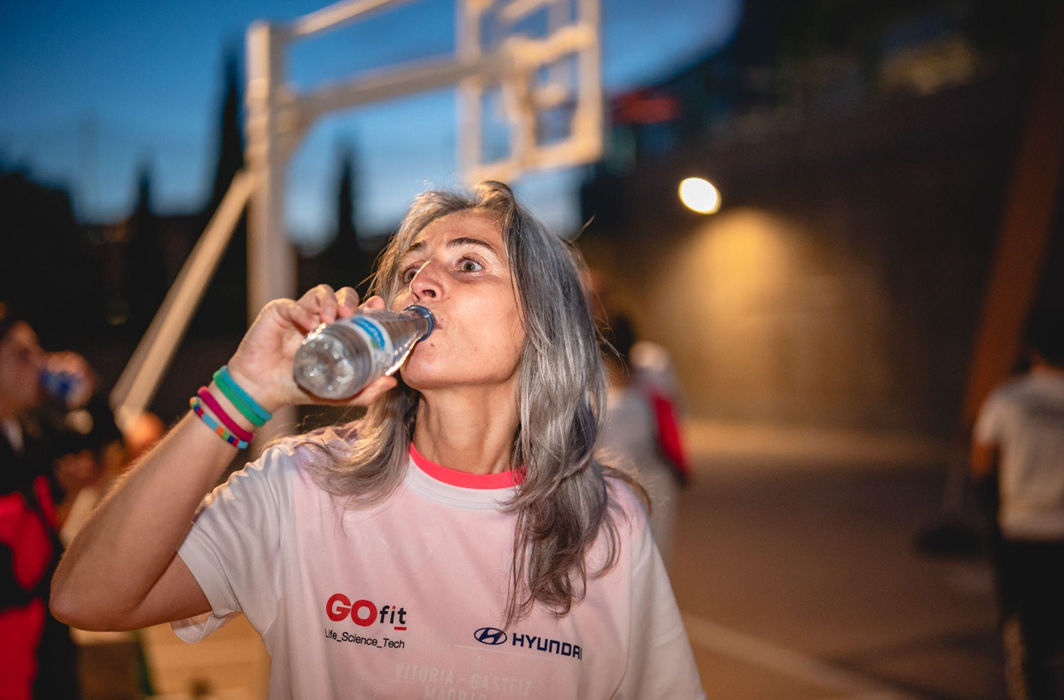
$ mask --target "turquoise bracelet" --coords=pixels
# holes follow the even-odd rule
[[[232,378],[225,365],[214,373],[213,378],[223,393],[246,418],[256,426],[262,426],[272,418],[272,414],[263,408],[242,388]]]

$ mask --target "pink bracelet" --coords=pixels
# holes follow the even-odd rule
[[[244,441],[249,442],[254,439],[254,434],[240,427],[224,410],[212,395],[207,387],[203,385],[196,394],[207,406],[237,438]]]

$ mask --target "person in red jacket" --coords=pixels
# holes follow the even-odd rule
[[[0,699],[9,700],[36,698],[62,699],[78,697],[75,650],[67,627],[54,619],[48,611],[49,583],[62,549],[57,533],[66,508],[79,489],[93,478],[98,461],[85,439],[89,433],[100,433],[85,422],[93,419],[87,405],[79,405],[73,428],[63,423],[68,405],[56,407],[51,416],[40,383],[41,369],[62,367],[62,374],[75,382],[83,396],[71,395],[77,405],[87,403],[92,387],[92,376],[84,360],[71,352],[45,356],[31,327],[0,302]]]
[[[690,481],[690,467],[683,441],[676,403],[675,394],[666,389],[669,383],[661,380],[655,366],[643,364],[636,351],[639,345],[631,323],[624,314],[616,314],[603,329],[603,354],[610,381],[607,416],[604,427],[599,437],[598,449],[636,472],[651,501],[650,524],[653,536],[667,567],[671,563],[675,528],[678,512],[679,489]]]

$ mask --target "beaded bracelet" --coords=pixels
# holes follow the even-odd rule
[[[246,449],[248,446],[248,441],[241,440],[234,435],[217,422],[211,415],[205,412],[198,397],[192,397],[190,400],[190,406],[197,416],[213,431],[228,443],[241,449]]]
[[[246,442],[250,442],[255,437],[252,433],[243,428],[233,420],[217,401],[205,385],[199,389],[197,395],[210,411],[220,420],[223,425],[239,439]]]
[[[242,388],[235,382],[229,373],[225,365],[214,373],[213,378],[216,384],[225,396],[244,417],[255,426],[260,427],[272,418],[271,414],[263,408]]]

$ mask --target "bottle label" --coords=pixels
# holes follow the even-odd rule
[[[371,353],[372,364],[375,368],[388,367],[392,362],[394,354],[394,347],[389,334],[379,322],[371,317],[363,315],[357,315],[350,318],[353,327],[364,339]]]

